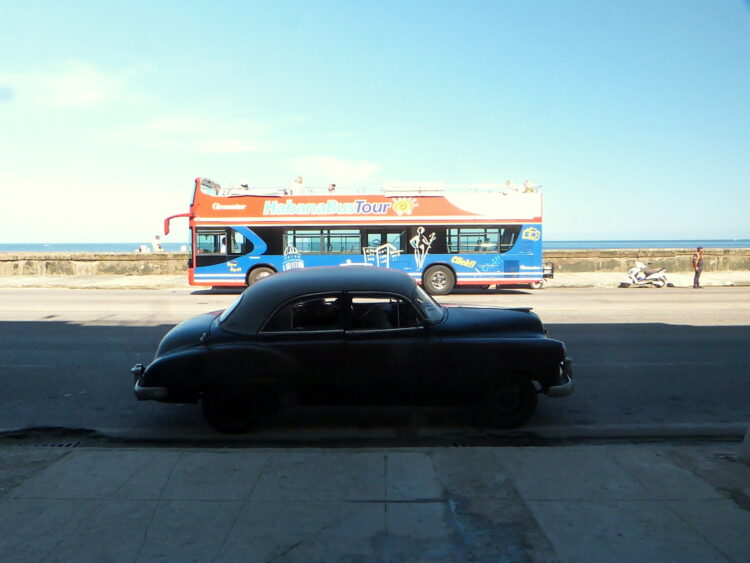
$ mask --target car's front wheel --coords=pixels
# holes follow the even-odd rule
[[[232,434],[245,432],[253,426],[258,420],[258,404],[247,394],[239,392],[221,391],[210,392],[205,394],[201,402],[203,414],[210,425],[220,432]]]
[[[521,426],[529,420],[535,412],[537,405],[537,391],[532,381],[525,377],[513,375],[504,377],[489,387],[488,391],[482,398],[484,413],[488,423],[498,428],[515,428]]]

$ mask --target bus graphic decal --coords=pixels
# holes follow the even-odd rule
[[[282,270],[285,271],[295,269],[300,269],[305,267],[304,262],[301,255],[298,251],[294,246],[288,245],[284,251],[284,258],[282,264]]]
[[[408,215],[412,215],[413,211],[419,205],[415,198],[411,197],[400,197],[393,199],[393,209],[398,216]]]
[[[425,228],[421,226],[417,230],[417,234],[409,241],[414,250],[415,261],[417,269],[421,271],[432,244],[435,239],[436,235],[434,232],[428,237],[424,235]]]
[[[391,268],[391,259],[400,255],[402,251],[397,249],[392,243],[386,243],[376,247],[363,247],[364,263],[378,267]]]

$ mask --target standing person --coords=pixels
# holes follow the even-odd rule
[[[163,252],[164,250],[161,243],[160,237],[159,235],[155,235],[154,239],[152,241],[152,246],[153,252]]]
[[[290,190],[290,195],[299,195],[303,193],[304,189],[304,181],[302,177],[298,176],[294,181],[291,189]]]
[[[698,246],[692,258],[692,265],[695,273],[694,276],[693,288],[703,288],[700,285],[700,277],[703,270],[704,263],[703,256],[703,250],[704,250],[702,246]]]

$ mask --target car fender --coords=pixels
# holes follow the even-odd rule
[[[146,368],[141,380],[141,385],[147,387],[165,387],[169,389],[198,392],[201,386],[201,376],[206,360],[204,348],[195,347],[179,351],[159,357]]]
[[[201,376],[203,389],[222,388],[238,389],[252,387],[260,387],[270,390],[277,391],[294,389],[302,373],[302,368],[296,360],[277,349],[252,343],[239,344],[235,343],[231,345],[221,345],[209,346],[206,355],[206,359]]]
[[[465,372],[477,374],[477,381],[482,386],[490,384],[499,376],[512,374],[521,375],[537,382],[543,387],[555,384],[559,376],[559,367],[565,356],[564,346],[558,341],[545,338],[498,338],[489,336],[483,337],[452,337],[441,338],[443,349],[450,357],[449,363]]]

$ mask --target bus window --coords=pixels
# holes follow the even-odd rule
[[[390,244],[397,250],[404,251],[404,242],[406,239],[406,231],[394,231],[368,230],[366,237],[366,245],[369,247],[376,248],[385,244]]]
[[[515,243],[521,228],[521,225],[508,225],[500,227],[464,227],[448,228],[447,233],[447,245],[449,253],[504,253],[511,249]]]
[[[509,225],[500,229],[499,248],[499,252],[506,252],[513,248],[517,240],[521,230],[521,225]]]
[[[291,246],[301,253],[343,253],[352,254],[360,252],[360,231],[356,229],[287,229],[284,235],[284,243],[286,247]]]
[[[360,232],[356,229],[332,229],[324,231],[324,236],[326,241],[325,250],[330,253],[360,253]]]
[[[207,231],[199,230],[196,235],[196,249],[198,253],[207,254],[213,254],[226,253],[226,233],[224,230],[216,231]]]
[[[287,247],[291,246],[295,248],[301,253],[321,253],[321,230],[288,229],[284,235],[284,246]]]
[[[251,242],[247,239],[239,232],[233,231],[230,241],[230,254],[234,254],[239,255],[249,254],[252,250],[253,246]]]

